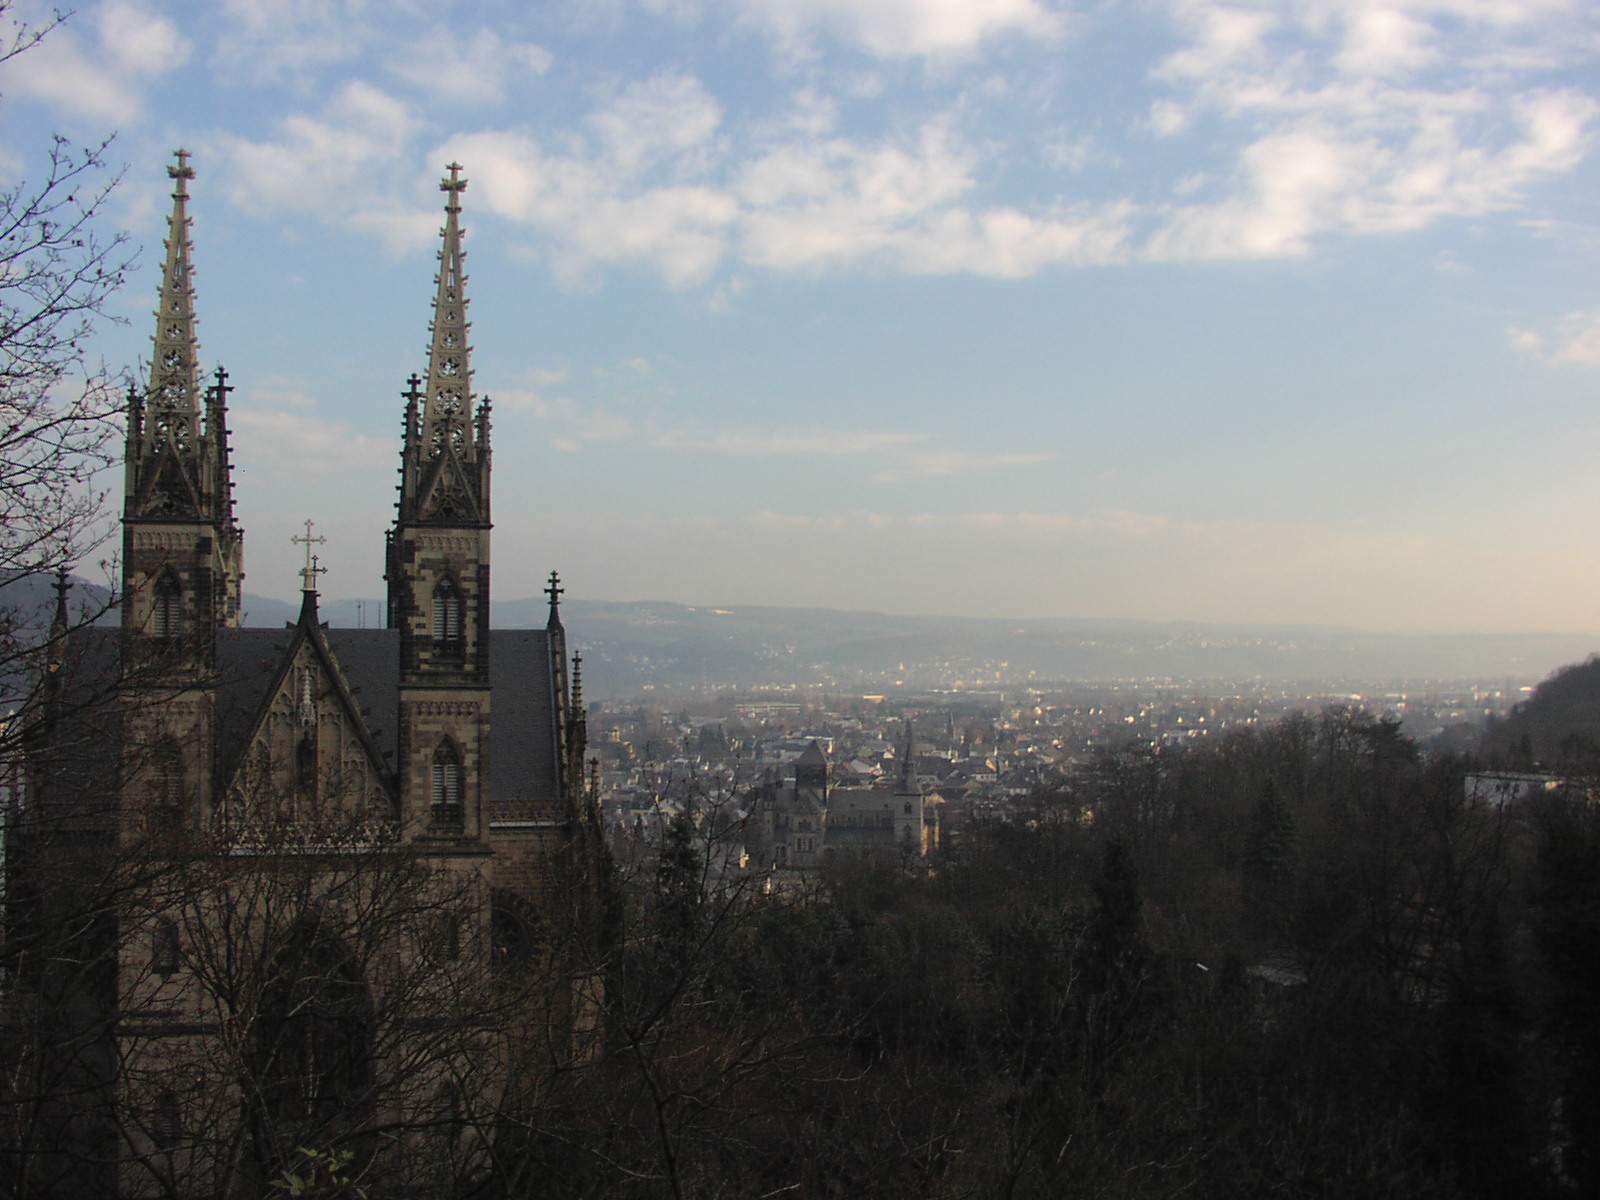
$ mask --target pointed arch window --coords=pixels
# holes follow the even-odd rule
[[[437,647],[452,654],[460,654],[464,644],[463,615],[463,597],[460,589],[453,579],[445,578],[435,588],[433,600],[433,634]]]
[[[183,1138],[183,1113],[181,1103],[176,1093],[170,1089],[162,1089],[157,1095],[150,1121],[151,1142],[159,1150],[172,1150]]]
[[[315,805],[318,798],[318,751],[313,729],[307,729],[296,744],[295,763],[296,793],[300,799],[311,805]]]
[[[164,979],[174,974],[178,969],[181,952],[179,933],[176,922],[167,918],[160,918],[154,930],[151,960],[151,969],[153,974]]]
[[[177,829],[181,822],[183,813],[184,769],[181,751],[170,737],[157,745],[151,753],[150,766],[150,800],[149,811],[153,829],[164,832]]]
[[[270,1115],[290,1128],[322,1128],[346,1110],[352,1095],[359,1095],[372,1081],[373,1006],[358,962],[345,944],[327,934],[313,918],[297,923],[272,963],[260,999],[251,1050],[262,1099]]]
[[[169,639],[178,637],[182,633],[183,617],[183,602],[181,585],[171,573],[165,573],[156,581],[153,597],[152,622],[152,633],[156,638]]]
[[[437,829],[458,830],[463,827],[463,771],[460,753],[452,743],[444,742],[434,753],[432,765],[432,824]]]

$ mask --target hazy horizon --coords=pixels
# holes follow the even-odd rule
[[[804,605],[695,603],[658,597],[622,598],[571,595],[563,592],[562,606],[604,605],[627,606],[661,605],[710,612],[734,612],[740,610],[776,610],[813,611],[923,620],[1081,624],[1136,624],[1166,626],[1189,625],[1217,629],[1346,631],[1365,634],[1416,637],[1485,636],[1523,636],[1594,637],[1600,652],[1600,630],[1473,627],[1427,629],[1295,621],[1213,621],[1182,617],[1136,617],[1102,614],[1078,614],[1043,616],[1019,616],[1011,613],[976,615],[931,611],[913,611],[852,607],[825,603]],[[327,596],[319,593],[319,609],[326,620],[327,613],[363,603],[383,609],[383,596]],[[548,606],[548,598],[539,594],[502,596],[496,586],[493,605]],[[299,611],[300,592],[294,593],[294,599],[254,592],[245,594],[246,608],[255,597]]]

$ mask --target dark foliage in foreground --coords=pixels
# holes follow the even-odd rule
[[[1422,758],[1395,726],[1354,711],[1335,711],[1182,751],[1128,750],[1109,755],[1075,793],[1038,796],[1024,820],[962,829],[927,873],[906,873],[898,863],[840,863],[809,893],[762,896],[714,871],[718,846],[675,827],[661,863],[640,874],[612,968],[606,1048],[501,1134],[526,1169],[490,1184],[500,1195],[569,1197],[1115,1197],[1240,1196],[1487,1197],[1585,1194],[1600,1185],[1593,1149],[1600,1141],[1600,1026],[1593,1014],[1600,959],[1600,821],[1582,798],[1558,797],[1513,812],[1464,803],[1460,761]]]

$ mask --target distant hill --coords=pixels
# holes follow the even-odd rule
[[[1528,700],[1516,706],[1505,718],[1491,725],[1484,738],[1485,752],[1512,765],[1525,768],[1537,763],[1552,766],[1580,766],[1589,770],[1600,758],[1600,656],[1592,656],[1584,661],[1563,667],[1537,686]]]
[[[573,647],[585,655],[585,690],[592,698],[633,695],[644,689],[802,687],[878,690],[914,688],[1078,681],[1223,682],[1257,680],[1363,684],[1384,680],[1482,680],[1487,683],[1532,683],[1563,662],[1584,658],[1600,644],[1600,638],[1579,634],[1393,634],[1325,627],[1239,626],[1124,620],[1023,620],[896,616],[873,612],[752,606],[712,607],[659,602],[603,602],[566,600],[561,610]],[[500,627],[543,626],[548,603],[541,598],[494,602],[491,618]],[[382,624],[382,602],[345,600],[322,605],[322,616],[335,626]],[[298,608],[282,601],[246,596],[247,623],[268,626],[294,620]]]
[[[48,628],[55,612],[56,594],[56,579],[51,574],[34,574],[15,577],[0,583],[0,605],[25,636],[28,631],[43,631]],[[114,621],[118,618],[115,610],[109,610],[110,591],[104,587],[69,575],[67,595],[69,618],[74,621],[88,620]]]

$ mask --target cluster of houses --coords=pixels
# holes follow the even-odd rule
[[[782,719],[792,714],[751,713],[748,724],[686,718],[657,727],[652,738],[602,722],[601,744],[612,748],[601,786],[602,815],[614,850],[624,857],[656,843],[665,824],[686,811],[722,851],[724,860],[744,870],[774,874],[803,873],[839,856],[889,858],[909,865],[921,861],[969,820],[1002,819],[1015,804],[1064,782],[1064,756],[1052,746],[998,748],[992,729],[976,748],[972,734],[958,735],[951,717],[938,734],[922,735],[908,722],[899,730],[880,730],[865,722],[835,719],[810,726]]]

